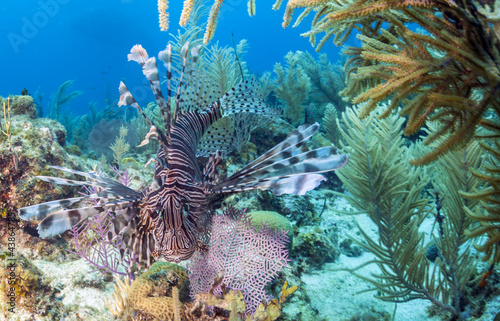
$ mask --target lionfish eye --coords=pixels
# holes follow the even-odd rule
[[[190,211],[190,207],[189,204],[185,203],[182,207],[182,213],[184,217],[190,216],[189,215]]]

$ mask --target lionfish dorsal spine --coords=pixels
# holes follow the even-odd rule
[[[171,88],[172,66],[172,60],[171,62],[172,55],[172,51],[171,44],[168,44],[165,50],[159,52],[158,57],[162,62],[163,60],[164,65],[167,70],[167,102],[165,108],[160,109],[164,121],[166,132],[169,133],[170,129],[172,116],[171,113]]]
[[[120,98],[118,104],[119,107],[128,105],[133,107],[137,109],[142,115],[151,127],[153,124],[146,115],[140,106],[136,101],[124,83],[121,81],[119,86]]]
[[[181,51],[182,59],[182,64],[181,71],[179,77],[179,82],[177,88],[177,90],[175,96],[175,109],[174,124],[178,115],[181,111],[181,96],[183,84],[185,70],[186,70],[188,54],[189,42],[186,42],[182,47]]]

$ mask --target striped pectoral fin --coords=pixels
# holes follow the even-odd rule
[[[109,210],[113,212],[118,212],[122,211],[127,212],[133,211],[133,208],[138,206],[138,201],[126,201],[120,200],[120,201],[108,203],[103,205],[86,207],[75,209],[70,209],[56,212],[46,216],[38,225],[38,231],[41,238],[51,237],[62,233],[71,228],[80,222],[86,219],[94,216],[106,210]]]
[[[230,193],[253,190],[257,189],[264,190],[271,190],[275,195],[290,194],[304,195],[307,192],[319,186],[321,182],[327,179],[321,174],[302,174],[302,175],[268,178],[257,180],[247,180],[243,183],[231,184],[226,183],[214,186],[211,191],[214,193]]]
[[[20,208],[18,212],[19,217],[24,220],[35,220],[39,221],[42,220],[49,215],[62,209],[70,206],[90,196],[81,196],[83,197],[72,198],[60,200],[57,200],[31,206]]]
[[[247,166],[234,174],[222,183],[212,186],[213,193],[227,193],[255,189],[268,189],[277,194],[302,194],[318,186],[325,178],[320,173],[336,170],[346,165],[348,161],[348,154],[337,154],[337,150],[334,146],[320,148],[310,151],[303,145],[318,129],[318,123],[308,127],[301,126],[282,142]]]
[[[319,186],[321,182],[327,180],[324,176],[320,174],[305,174],[303,175],[299,175],[288,177],[277,178],[266,180],[259,181],[256,186],[262,190],[268,190],[272,191],[275,195],[290,194],[303,195],[307,192]]]
[[[285,159],[296,156],[298,154],[307,152],[308,148],[304,145],[307,141],[310,138],[317,132],[320,124],[316,123],[310,126],[303,125],[294,130],[286,139],[259,157],[239,171],[232,175],[229,179],[230,180],[251,176],[262,169]]]
[[[64,179],[53,177],[38,176],[36,177],[49,182],[65,185],[72,185],[83,186],[83,185],[99,187],[103,189],[108,190],[102,195],[98,193],[98,197],[113,197],[122,198],[126,197],[131,198],[142,198],[142,194],[122,184],[115,180],[104,177],[91,173],[83,172],[75,170],[57,166],[49,166],[49,167],[70,173],[88,178],[91,181],[77,181]]]
[[[155,247],[155,241],[153,233],[142,229],[143,228],[130,228],[122,233],[122,240],[120,244],[120,252],[122,260],[128,253],[130,256],[130,263],[137,263],[139,267],[144,266],[149,269],[150,263],[150,259],[153,254]]]
[[[130,255],[130,263],[136,263],[149,267],[150,265],[150,258],[155,248],[155,241],[153,231],[153,225],[147,213],[141,212],[140,207],[135,207],[133,213],[129,212],[125,213],[117,212],[113,224],[113,228],[109,230],[108,238],[113,239],[118,237],[120,240],[119,244],[121,259],[123,260],[126,255]]]
[[[254,172],[252,175],[256,177],[270,177],[285,176],[309,173],[321,173],[336,170],[346,165],[348,161],[348,154],[337,154],[337,149],[333,146],[328,147],[324,147],[305,152],[301,154],[277,161]]]
[[[38,228],[39,237],[44,238],[51,237],[62,233],[66,231],[75,225],[82,220],[82,214],[79,209],[66,210],[68,211],[58,212],[54,213],[48,216],[39,223]]]

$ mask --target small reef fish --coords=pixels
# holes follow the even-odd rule
[[[54,166],[52,168],[83,177],[88,180],[73,180],[55,177],[37,176],[40,180],[57,184],[92,187],[96,192],[84,196],[52,201],[19,209],[19,217],[25,220],[39,220],[38,233],[43,238],[54,236],[71,228],[80,222],[104,211],[109,211],[114,214],[114,225],[109,234],[110,238],[121,236],[120,251],[122,255],[130,254],[131,261],[149,267],[151,254],[155,257],[163,256],[168,261],[177,262],[190,258],[196,250],[206,250],[206,230],[210,223],[214,209],[220,205],[225,196],[238,192],[258,189],[271,191],[277,194],[304,194],[326,180],[320,173],[331,171],[343,167],[348,161],[348,154],[337,154],[337,149],[332,146],[309,150],[305,145],[308,139],[319,130],[318,122],[309,126],[303,125],[294,130],[285,140],[226,179],[220,179],[217,168],[222,162],[221,150],[231,144],[230,136],[210,128],[212,124],[222,118],[235,113],[246,112],[263,114],[266,107],[255,80],[245,80],[216,99],[200,94],[204,79],[196,70],[196,63],[201,46],[190,48],[186,43],[181,49],[181,68],[172,68],[172,48],[170,44],[158,56],[167,69],[167,99],[162,93],[156,58],[149,56],[140,44],[133,47],[127,58],[139,63],[150,84],[163,118],[164,128],[158,129],[143,111],[123,82],[119,83],[120,97],[119,106],[129,105],[135,107],[150,125],[150,130],[141,145],[147,144],[151,138],[158,140],[159,146],[154,163],[154,183],[140,193],[112,179],[90,173]],[[97,205],[71,209],[70,206],[85,199],[98,199]],[[177,91],[172,93],[173,71],[176,71]]]

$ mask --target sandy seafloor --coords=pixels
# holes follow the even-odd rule
[[[321,270],[303,274],[301,279],[311,301],[312,307],[316,309],[318,319],[337,321],[348,320],[364,311],[385,311],[391,315],[394,311],[394,303],[384,302],[373,297],[373,292],[358,292],[370,287],[368,283],[346,272],[331,270],[355,267],[373,258],[372,254],[364,251],[361,256],[353,258],[341,254],[337,262],[324,264]],[[76,305],[80,307],[78,312],[67,317],[63,321],[92,320],[96,321],[113,320],[113,317],[107,308],[104,299],[112,302],[113,284],[108,282],[104,289],[95,288],[89,285],[99,277],[98,273],[90,273],[91,267],[81,259],[76,261],[60,264],[39,260],[32,261],[46,277],[52,279],[51,285],[61,290],[57,299],[62,301],[63,305]],[[352,228],[356,220],[365,231],[372,237],[376,237],[376,227],[366,215],[348,215],[336,213],[327,209],[323,214],[323,224],[336,224],[340,233],[356,233],[356,228]],[[441,321],[440,317],[429,317],[425,310],[432,305],[427,300],[414,300],[410,302],[398,304],[394,321]],[[493,301],[488,302],[485,314],[480,318],[470,320],[492,321],[500,306],[500,297],[496,297]],[[290,299],[285,305],[285,312],[295,316],[303,305],[296,300]],[[339,197],[330,203],[332,207],[338,210],[348,211],[352,209],[345,199]],[[19,310],[15,315],[11,315],[10,320],[33,320],[29,314]],[[367,275],[378,272],[378,268],[373,265],[363,269],[362,274]],[[426,223],[432,225],[432,220],[428,219]],[[45,318],[35,318],[34,320],[48,320]],[[323,202],[318,197],[316,202]]]

